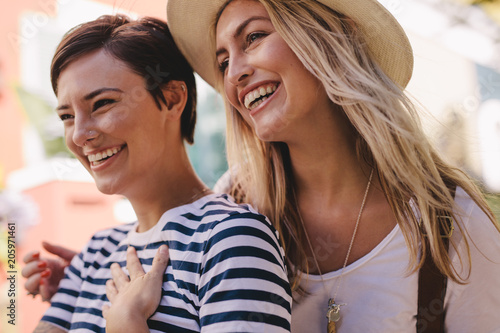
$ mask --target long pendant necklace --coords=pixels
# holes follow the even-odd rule
[[[353,233],[348,249],[341,271],[335,292],[333,298],[329,298],[328,305],[326,316],[328,320],[327,327],[327,333],[336,333],[336,323],[341,319],[340,312],[341,306],[348,305],[345,303],[341,303],[337,304],[335,300],[341,284],[343,274],[349,258],[358,228],[362,213],[364,209],[368,193],[371,185],[373,174],[373,168],[370,174],[369,179],[358,215]],[[320,268],[315,254],[314,253],[310,240],[301,216],[299,210],[299,216],[302,222],[308,244],[312,252],[314,261],[319,273],[324,287],[325,286]]]

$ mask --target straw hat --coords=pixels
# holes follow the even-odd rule
[[[376,61],[383,70],[395,83],[404,88],[408,83],[411,77],[413,68],[413,52],[405,32],[393,16],[376,0],[316,0],[319,2],[353,19],[364,34],[369,50]],[[211,85],[215,86],[218,69],[215,54],[210,39],[210,29],[221,6],[225,4],[228,0],[167,0],[167,20],[172,34],[176,43],[195,71],[206,81]]]

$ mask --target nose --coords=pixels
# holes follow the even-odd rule
[[[227,79],[232,85],[237,86],[241,84],[248,77],[252,75],[254,71],[252,66],[248,61],[246,56],[243,54],[239,54],[241,55],[231,57],[229,61],[227,72]]]
[[[74,124],[74,128],[72,138],[73,142],[78,146],[82,147],[86,145],[90,142],[94,140],[98,137],[98,132],[96,127],[93,123],[93,119],[89,117],[75,117]]]

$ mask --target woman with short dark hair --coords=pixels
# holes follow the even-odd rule
[[[66,34],[57,49],[52,64],[51,74],[53,88],[58,100],[57,113],[64,125],[66,145],[93,177],[99,190],[106,194],[121,194],[129,200],[138,218],[136,222],[97,232],[66,269],[58,290],[35,332],[87,331],[104,332],[106,328],[119,332],[158,331],[178,332],[221,331],[288,332],[290,327],[291,293],[287,279],[283,253],[277,233],[267,219],[247,205],[236,204],[231,197],[212,193],[193,171],[183,142],[192,143],[195,122],[196,90],[193,71],[175,46],[165,23],[151,17],[134,21],[122,15],[103,17],[76,27]],[[123,295],[122,282],[135,281],[146,273],[157,276],[154,290],[163,290],[149,298],[149,294],[138,293],[153,305],[142,313],[149,320],[137,321],[127,305],[110,307],[106,292],[111,300],[120,303],[113,290]],[[152,259],[159,248],[158,257]],[[168,245],[170,256],[164,245]]]

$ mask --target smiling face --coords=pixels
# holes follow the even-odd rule
[[[297,133],[297,127],[312,111],[317,110],[320,104],[330,105],[322,84],[303,65],[274,27],[264,6],[257,1],[249,0],[237,0],[229,3],[222,13],[217,23],[216,36],[217,59],[223,78],[225,93],[230,103],[254,129],[260,139],[266,141],[292,141]]]
[[[62,72],[58,81],[58,105],[57,112],[64,124],[66,145],[93,176],[100,191],[107,194],[119,194],[128,195],[142,186],[141,177],[160,168],[169,150],[168,142],[181,142],[179,131],[172,130],[166,118],[167,112],[159,110],[153,98],[146,89],[144,79],[130,70],[124,63],[114,58],[101,49],[79,58],[68,65]],[[177,135],[177,140],[171,139]]]

